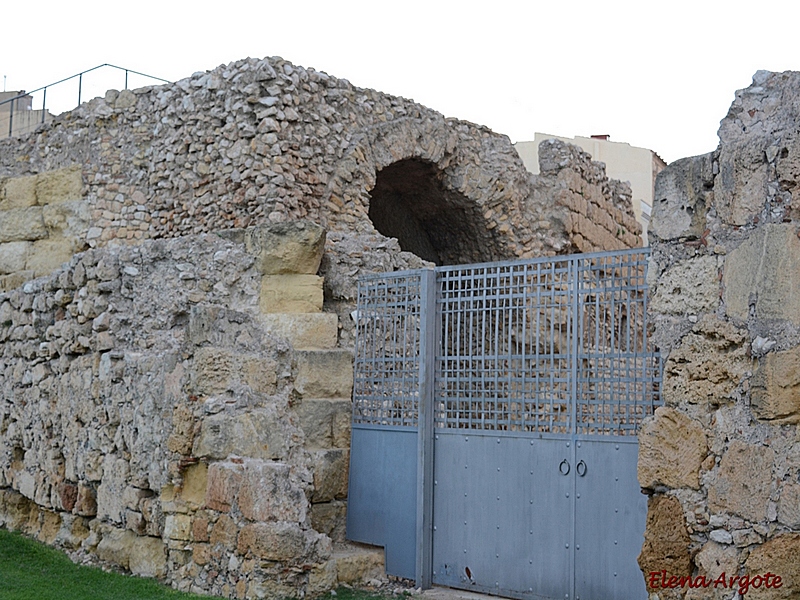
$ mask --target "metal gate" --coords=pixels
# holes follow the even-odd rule
[[[660,361],[647,342],[646,250],[478,265],[458,266],[366,277],[359,284],[348,526],[349,539],[385,546],[388,573],[416,579],[419,585],[439,584],[519,598],[646,598],[645,584],[636,562],[645,525],[646,505],[636,480],[637,428],[659,403]]]

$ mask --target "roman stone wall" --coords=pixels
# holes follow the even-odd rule
[[[337,348],[337,315],[322,312],[322,281],[316,274],[324,245],[324,232],[312,223],[298,223],[226,233],[227,238],[205,235],[88,250],[52,274],[0,295],[0,457],[0,523],[65,548],[87,551],[138,574],[162,578],[178,587],[230,597],[293,597],[322,592],[343,582],[382,573],[382,556],[379,552],[333,553],[332,542],[344,540],[352,376],[352,353]]]
[[[41,126],[29,137],[0,141],[0,502],[0,524],[23,530],[49,543],[91,553],[139,574],[158,576],[178,587],[230,597],[294,597],[323,592],[340,583],[382,572],[380,552],[349,553],[332,543],[344,540],[352,376],[353,310],[359,274],[417,268],[434,263],[463,263],[640,245],[627,186],[606,179],[603,165],[576,148],[554,141],[541,150],[542,174],[529,175],[507,138],[476,125],[446,118],[409,100],[353,87],[349,82],[275,59],[241,61],[164,86],[106,94]]]
[[[800,246],[797,204],[800,147],[798,99],[800,95],[800,73],[758,73],[749,88],[739,91],[719,130],[720,146],[715,152],[674,162],[658,176],[650,238],[653,250],[650,274],[653,294],[651,305],[655,340],[665,357],[663,392],[665,404],[643,429],[640,438],[639,482],[651,494],[644,548],[639,560],[646,580],[652,572],[668,572],[650,589],[652,598],[731,598],[744,581],[755,583],[745,590],[748,598],[795,598],[800,588],[800,360]],[[744,579],[727,586],[662,589],[672,575],[717,580],[721,574]],[[781,576],[780,588],[773,576]]]

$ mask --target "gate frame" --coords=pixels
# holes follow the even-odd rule
[[[414,537],[416,550],[414,576],[417,585],[425,589],[432,586],[433,560],[434,441],[435,429],[434,403],[437,362],[441,324],[438,303],[438,272],[449,269],[511,266],[522,263],[536,264],[557,261],[568,261],[576,270],[570,277],[571,312],[577,324],[581,302],[580,283],[577,266],[579,260],[636,254],[642,254],[649,260],[650,248],[638,248],[620,251],[567,255],[522,261],[516,260],[470,265],[460,265],[369,275],[359,278],[359,303],[364,283],[391,277],[419,277],[419,352],[418,365],[416,430],[417,441]],[[571,397],[569,413],[570,430],[569,435],[573,441],[582,435],[577,430],[578,380],[578,361],[581,339],[576,330],[572,331],[570,342],[570,393]],[[348,498],[348,539],[383,545],[388,544],[350,536],[351,513],[354,506]],[[659,387],[650,406],[653,411],[661,403]],[[360,427],[355,421],[357,408],[357,390],[354,385],[354,430]],[[351,450],[350,490],[354,490],[353,452]],[[653,382],[661,384],[660,364],[657,375]],[[646,329],[647,304],[645,299],[643,306]],[[358,354],[353,368],[358,368]],[[569,537],[574,541],[574,531]],[[574,530],[574,521],[569,527]],[[357,310],[357,320],[361,317]]]

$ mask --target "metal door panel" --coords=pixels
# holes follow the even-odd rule
[[[433,563],[435,584],[514,597],[562,598],[569,589],[571,508],[568,495],[573,485],[569,477],[559,473],[559,463],[570,458],[571,451],[565,440],[481,434],[437,430],[435,441]]]
[[[644,579],[637,562],[643,540],[647,507],[646,496],[641,494],[636,474],[638,446],[635,440],[610,438],[604,441],[592,440],[579,440],[576,444],[575,575],[576,600],[604,600],[610,598],[623,598],[631,600],[647,599],[647,594]]]
[[[347,518],[347,539],[385,547],[386,573],[408,578],[415,578],[416,546],[417,433],[416,429],[378,428],[353,425],[352,432],[350,473]]]

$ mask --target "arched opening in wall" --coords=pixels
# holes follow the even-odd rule
[[[376,229],[385,236],[397,238],[402,250],[413,253],[422,258],[440,265],[447,264],[463,264],[494,259],[493,245],[481,213],[476,205],[460,193],[445,189],[442,183],[441,172],[431,163],[417,159],[404,159],[388,166],[378,172],[375,186],[370,192],[370,206],[368,215]]]

